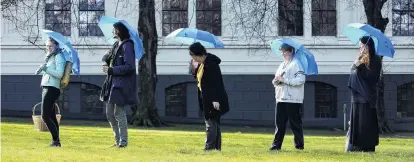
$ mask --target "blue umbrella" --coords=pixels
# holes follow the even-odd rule
[[[138,32],[124,20],[119,19],[112,17],[106,16],[102,16],[99,21],[98,25],[103,33],[105,38],[109,43],[114,44],[116,41],[112,32],[114,28],[113,25],[118,22],[120,22],[129,30],[130,38],[134,43],[134,48],[135,52],[136,60],[140,60],[143,54],[143,44],[141,39],[139,36]]]
[[[270,44],[272,51],[276,53],[278,56],[282,56],[281,52],[280,51],[280,46],[283,44],[287,44],[291,46],[295,49],[295,52],[294,59],[297,59],[300,63],[306,75],[317,75],[318,73],[318,67],[314,57],[312,53],[302,45],[292,40],[292,39],[287,38],[285,39],[279,39],[271,41]]]
[[[174,31],[168,35],[167,34],[166,39],[170,39],[180,43],[190,45],[196,42],[200,42],[204,47],[211,48],[224,48],[224,44],[219,40],[217,36],[206,31],[201,30],[193,28],[181,28]]]
[[[78,52],[72,47],[72,45],[69,40],[68,40],[61,34],[60,33],[49,30],[44,29],[43,31],[42,38],[46,41],[49,37],[54,39],[55,40],[59,43],[59,48],[61,48],[65,58],[65,60],[70,62],[73,63],[72,66],[72,73],[77,74],[75,75],[80,75],[80,61],[78,56]]]
[[[346,25],[344,29],[343,34],[355,44],[359,44],[360,38],[364,36],[369,36],[374,40],[376,52],[377,52],[377,55],[391,57],[391,59],[394,55],[395,51],[392,43],[390,39],[384,35],[381,31],[371,26],[372,25],[357,23],[353,23]]]

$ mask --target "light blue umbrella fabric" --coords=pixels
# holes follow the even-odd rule
[[[224,44],[222,43],[218,37],[213,34],[206,31],[201,30],[193,28],[180,28],[167,35],[165,39],[168,40],[172,40],[176,42],[188,45],[190,45],[196,42],[200,42],[204,47],[209,48],[224,48]]]
[[[99,21],[98,25],[103,33],[105,38],[110,44],[114,44],[117,40],[114,37],[113,33],[112,33],[114,28],[113,25],[118,22],[120,22],[129,30],[130,38],[134,43],[134,48],[136,60],[138,60],[139,61],[143,54],[144,53],[143,48],[143,44],[141,39],[136,29],[135,29],[131,26],[124,20],[119,19],[112,17],[106,16],[102,16]]]
[[[68,40],[61,34],[60,33],[49,30],[44,29],[43,31],[42,38],[46,41],[49,37],[54,39],[55,40],[59,43],[59,48],[62,49],[62,53],[64,54],[65,60],[71,62],[72,64],[72,73],[77,74],[75,75],[80,75],[80,61],[78,55],[78,53],[73,47],[69,40]]]
[[[318,73],[318,67],[314,57],[312,53],[302,45],[296,42],[289,38],[284,38],[286,39],[280,39],[274,40],[270,42],[270,46],[273,52],[277,55],[281,57],[282,57],[282,53],[280,51],[280,46],[283,44],[287,44],[291,46],[295,49],[295,52],[294,59],[297,59],[302,67],[306,75],[317,75]]]
[[[395,51],[392,43],[390,39],[384,35],[381,31],[375,28],[368,24],[355,23],[351,23],[351,24],[346,25],[343,31],[343,34],[354,43],[358,45],[359,45],[360,38],[364,36],[369,36],[374,40],[376,52],[377,52],[377,55],[390,57],[393,58]]]

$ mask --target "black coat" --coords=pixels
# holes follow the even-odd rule
[[[360,94],[365,97],[368,102],[369,103],[371,108],[376,108],[377,97],[377,93],[376,89],[379,80],[382,67],[382,65],[380,57],[376,55],[370,57],[370,63],[368,66],[365,64],[361,64],[356,68],[355,72],[351,73],[348,84],[348,86],[352,91]]]
[[[197,86],[198,92],[198,97],[200,109],[204,112],[205,119],[216,118],[221,116],[229,112],[229,106],[228,97],[224,85],[220,68],[219,64],[221,63],[221,59],[212,54],[207,54],[204,63],[204,70],[201,82],[201,92]],[[220,111],[214,109],[212,102],[219,102],[220,106]],[[193,75],[197,80],[197,72],[199,68],[198,66],[194,71]]]

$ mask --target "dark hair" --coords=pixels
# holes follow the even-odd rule
[[[370,37],[368,36],[364,36],[360,38],[360,40],[363,44],[368,46],[369,57],[371,58],[376,55],[374,40]]]
[[[49,40],[55,44],[57,46],[59,46],[59,44],[56,40],[51,37],[49,37],[48,40]]]
[[[115,29],[119,31],[118,35],[121,41],[126,40],[124,39],[129,39],[130,37],[129,31],[126,26],[122,23],[120,22],[118,22],[113,25],[113,26]]]
[[[293,53],[295,49],[291,46],[285,43],[284,43],[280,46],[280,50],[285,51],[292,52]]]
[[[202,56],[207,54],[207,52],[205,48],[201,43],[197,42],[189,46],[190,55],[198,56]]]

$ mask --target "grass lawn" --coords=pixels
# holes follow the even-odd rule
[[[370,161],[377,162],[381,161],[394,162],[399,161],[403,162],[414,161],[414,137],[407,134],[405,138],[398,138],[394,135],[381,137],[376,153],[344,153],[344,132],[339,132],[315,130],[305,130],[305,151],[296,151],[293,146],[293,137],[291,133],[287,134],[282,152],[267,151],[273,138],[273,128],[227,127],[222,126],[223,136],[223,144],[221,153],[217,151],[207,152],[202,151],[205,135],[203,125],[177,125],[170,127],[152,129],[136,127],[129,127],[129,144],[127,148],[120,149],[108,147],[113,143],[113,136],[108,122],[76,121],[63,120],[61,124],[61,132],[62,148],[48,148],[51,138],[49,132],[39,132],[33,128],[31,118],[22,119],[12,118],[2,118],[1,127],[1,161],[54,161],[121,161],[125,162],[136,161],[233,161],[350,161]]]

